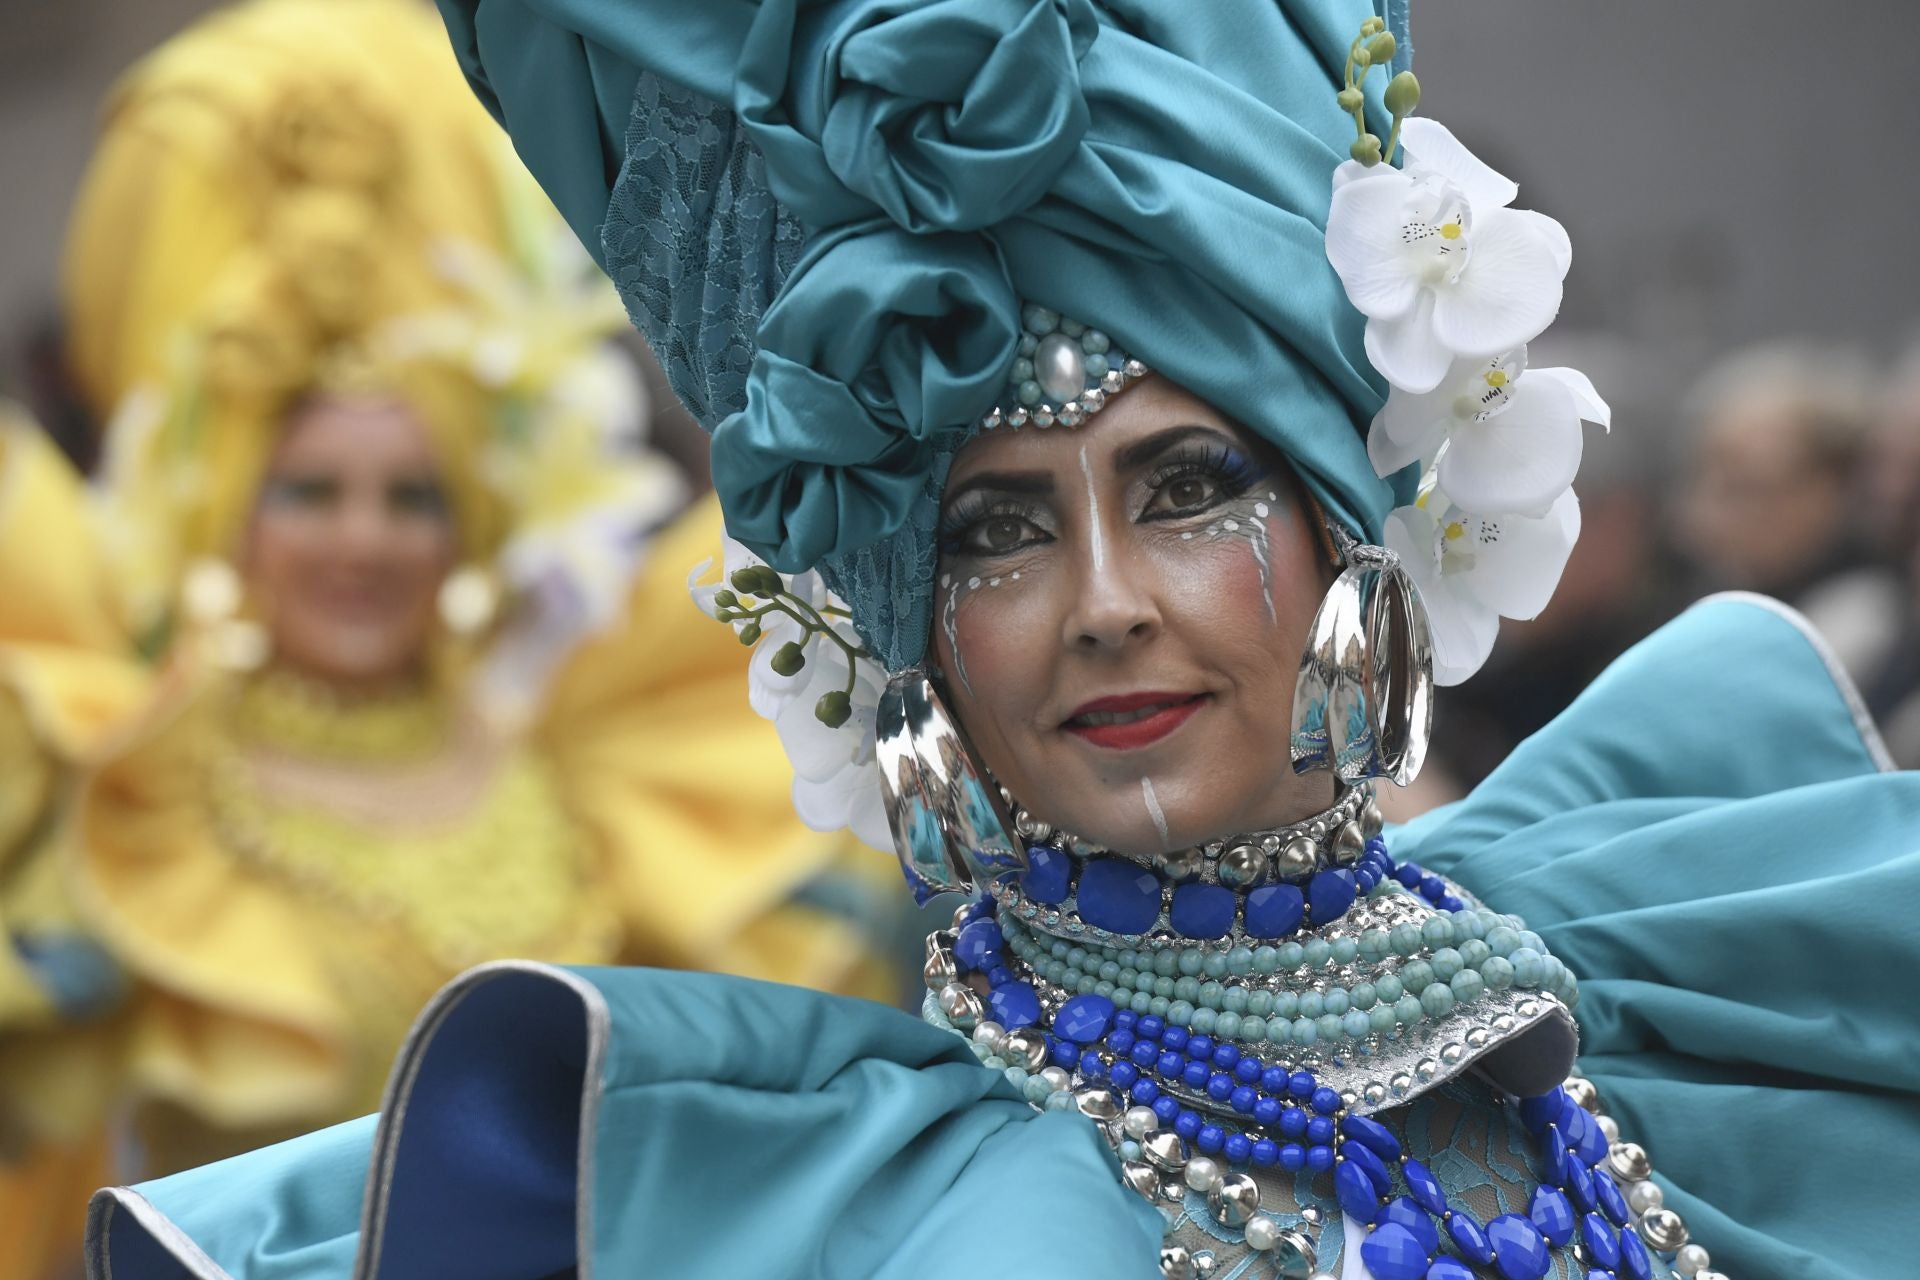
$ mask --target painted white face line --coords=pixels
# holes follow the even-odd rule
[[[1169,839],[1168,827],[1164,813],[1158,801],[1150,778],[1143,776],[1141,780],[1142,792],[1148,815],[1164,845]]]

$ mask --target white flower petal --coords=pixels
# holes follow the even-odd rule
[[[849,805],[848,826],[856,837],[873,849],[885,853],[895,852],[876,764],[870,761],[851,767],[858,781]]]
[[[1370,318],[1365,331],[1365,347],[1369,362],[1395,387],[1415,393],[1431,391],[1446,376],[1453,354],[1435,337],[1433,319],[1436,304],[1433,292],[1423,289],[1413,308],[1398,319]]]
[[[1476,673],[1485,663],[1497,638],[1500,618],[1494,611],[1454,593],[1441,594],[1437,610],[1431,597],[1423,595],[1423,602],[1428,604],[1429,631],[1433,641],[1435,683],[1446,688],[1462,683]]]
[[[1351,181],[1334,191],[1325,237],[1325,251],[1354,307],[1372,318],[1393,318],[1405,314],[1413,305],[1420,287],[1400,250],[1401,232],[1412,190],[1404,175],[1394,170],[1380,176]]]
[[[1598,394],[1588,376],[1576,369],[1552,367],[1533,370],[1527,375],[1531,378],[1540,378],[1560,384],[1572,397],[1581,419],[1610,429],[1610,407]]]
[[[1464,423],[1451,434],[1449,446],[1438,463],[1438,480],[1451,499],[1466,511],[1481,514],[1515,514],[1538,518],[1546,515],[1558,497],[1572,484],[1581,459],[1583,444],[1579,414],[1572,397],[1556,380],[1535,381],[1535,373],[1518,378],[1506,408],[1484,420]]]
[[[1580,530],[1580,513],[1576,495],[1570,489],[1563,493],[1544,518],[1507,517],[1495,522],[1476,522],[1475,564],[1462,586],[1480,603],[1506,617],[1523,620],[1535,617],[1545,608],[1554,592]],[[1485,534],[1491,525],[1498,536],[1489,541]]]
[[[1391,433],[1381,428],[1376,417],[1376,424],[1369,432],[1367,438],[1368,455],[1376,474],[1383,478],[1389,477],[1404,467],[1421,461],[1426,451],[1426,441],[1422,439],[1403,444],[1393,439]],[[1440,437],[1436,430],[1430,438],[1436,442]]]
[[[708,557],[694,567],[687,577],[687,588],[696,606],[710,618],[717,619],[718,607],[714,602],[714,596],[725,586],[724,573],[711,584],[702,585],[698,581],[712,570],[713,557]]]
[[[1551,248],[1562,279],[1571,267],[1572,251],[1570,239],[1561,223],[1549,216],[1532,210],[1509,210],[1515,216],[1531,222],[1544,235]]]
[[[1438,341],[1456,355],[1487,356],[1530,342],[1550,324],[1560,308],[1564,270],[1557,262],[1550,239],[1536,224],[1505,209],[1495,209],[1475,223],[1470,262],[1454,283],[1436,291],[1431,327]]]
[[[1443,125],[1432,119],[1415,116],[1403,121],[1400,135],[1408,168],[1428,171],[1440,175],[1464,192],[1477,213],[1508,205],[1517,197],[1517,185],[1478,159]]]

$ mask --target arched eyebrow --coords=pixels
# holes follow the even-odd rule
[[[991,471],[978,473],[947,489],[944,505],[950,506],[969,493],[983,491],[1019,494],[1040,497],[1052,496],[1055,488],[1052,473],[1044,471]]]
[[[1208,437],[1237,448],[1245,448],[1231,432],[1223,428],[1205,424],[1194,423],[1173,426],[1157,431],[1127,445],[1118,451],[1115,458],[1117,470],[1128,470],[1142,466],[1179,444],[1195,437]]]

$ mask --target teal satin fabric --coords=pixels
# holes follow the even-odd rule
[[[377,1138],[367,1121],[97,1200],[91,1251],[96,1274],[123,1280],[201,1275],[180,1259],[196,1247],[238,1280],[345,1278],[356,1247],[382,1260],[382,1275],[541,1280],[581,1255],[604,1277],[669,1269],[676,1277],[953,1277],[1008,1273],[1152,1277],[1157,1225],[1152,1212],[1119,1187],[1110,1156],[1077,1116],[1033,1114],[955,1038],[880,1006],[740,980],[645,970],[562,971],[506,966],[471,974],[435,1004],[396,1070],[400,1093]],[[1581,978],[1582,1061],[1627,1137],[1645,1144],[1673,1205],[1730,1276],[1887,1280],[1912,1257],[1910,1168],[1920,1144],[1920,1031],[1910,986],[1920,960],[1920,774],[1884,772],[1819,650],[1779,607],[1725,599],[1698,606],[1633,650],[1468,798],[1389,835],[1395,851],[1456,877],[1498,910],[1521,913]],[[371,1181],[371,1241],[360,1239],[360,1190]],[[1024,1272],[1010,1259],[1061,1259]]]
[[[585,243],[597,253],[686,400],[709,409],[715,480],[732,534],[785,571],[826,566],[879,658],[897,670],[923,655],[929,596],[935,556],[932,515],[948,459],[982,412],[1004,398],[1012,357],[1004,298],[1037,303],[1111,332],[1119,345],[1281,448],[1345,526],[1371,541],[1414,477],[1376,478],[1362,436],[1386,390],[1363,356],[1363,326],[1323,253],[1332,177],[1355,132],[1335,101],[1349,40],[1377,7],[1366,0],[1214,0],[1195,6],[1139,0],[645,0],[440,0],[463,68]],[[760,219],[754,246],[688,192],[709,189],[721,176],[744,192],[762,179],[788,220]],[[781,279],[738,279],[741,260],[784,262],[768,243],[787,224],[808,235],[808,260]],[[960,305],[941,317],[899,302],[938,273]],[[705,360],[709,348],[757,347],[754,361]],[[760,320],[739,295],[778,297]],[[662,80],[689,96],[662,113]]]

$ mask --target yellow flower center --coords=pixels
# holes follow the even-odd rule
[[[1508,381],[1508,375],[1502,370],[1495,369],[1486,374],[1486,381],[1490,387],[1497,389],[1502,388]]]
[[[1443,536],[1449,540],[1456,540],[1464,537],[1466,531],[1463,524],[1458,521],[1452,521],[1443,527]]]
[[[1450,241],[1459,239],[1464,233],[1464,229],[1458,221],[1451,221],[1439,226],[1439,234],[1445,239]]]

